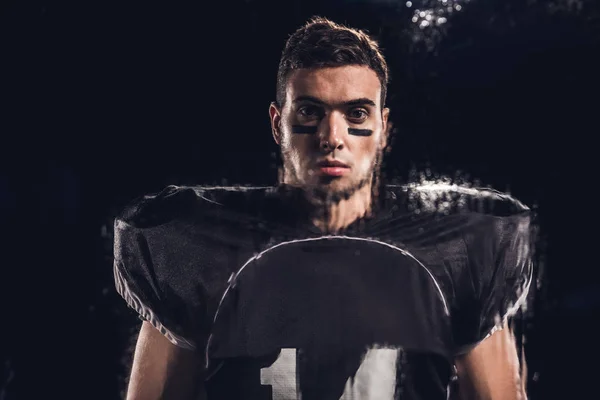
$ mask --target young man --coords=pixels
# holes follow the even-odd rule
[[[506,322],[524,300],[531,278],[529,210],[517,201],[495,191],[431,185],[395,187],[382,185],[377,176],[387,139],[388,109],[384,107],[389,71],[376,43],[364,33],[317,17],[290,36],[279,62],[277,101],[269,107],[273,137],[281,149],[283,164],[280,183],[274,188],[234,189],[173,186],[135,202],[115,222],[115,277],[117,290],[144,321],[137,342],[127,399],[371,399],[380,400],[405,399],[524,399],[515,342]]]

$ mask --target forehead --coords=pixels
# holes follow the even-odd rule
[[[369,98],[378,105],[380,104],[381,85],[377,75],[371,68],[364,66],[352,66],[347,66],[328,68],[302,69],[296,70],[291,73],[287,81],[286,99],[286,103],[290,103],[296,98],[300,96],[311,96],[316,97],[326,103],[331,104],[361,98]]]

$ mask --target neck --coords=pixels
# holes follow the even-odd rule
[[[308,199],[313,207],[310,214],[310,218],[313,225],[323,232],[334,234],[347,227],[357,220],[366,216],[371,212],[371,205],[372,197],[370,185],[365,185],[347,198],[337,199],[335,201],[310,198]]]

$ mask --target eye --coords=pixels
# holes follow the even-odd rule
[[[322,113],[319,107],[318,107],[311,105],[301,107],[298,111],[298,113],[301,117],[305,118],[310,119],[320,118]]]
[[[351,110],[348,114],[348,117],[353,120],[356,121],[361,122],[365,120],[369,115],[368,111],[363,108],[356,108]]]

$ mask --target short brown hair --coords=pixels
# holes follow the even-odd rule
[[[277,78],[277,84],[276,99],[278,106],[283,107],[285,101],[287,77],[294,70],[308,68],[317,68],[338,67],[348,65],[358,65],[370,67],[377,75],[381,84],[381,108],[385,105],[389,73],[387,64],[380,50],[378,43],[364,31],[347,27],[336,23],[326,18],[316,16],[312,18],[303,26],[297,30],[288,38],[280,60]]]

